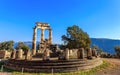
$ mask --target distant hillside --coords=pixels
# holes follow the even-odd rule
[[[23,42],[32,49],[32,42],[30,41],[26,42]],[[14,43],[14,47],[15,49],[18,44],[18,42],[16,42]],[[40,44],[38,43],[40,42],[36,42],[36,45]]]
[[[119,45],[120,47],[120,40],[107,39],[101,38],[91,38],[92,44],[92,45],[96,45],[103,50],[105,51],[103,52],[111,53],[111,54],[115,53],[114,48],[114,46]],[[25,42],[23,42],[31,48],[32,48],[32,42],[31,41]],[[14,45],[14,47],[16,47],[18,43],[17,41]],[[37,42],[37,46],[39,43],[40,42]]]
[[[115,54],[114,47],[114,46],[119,45],[120,47],[120,40],[107,39],[101,38],[91,38],[92,44],[92,45],[96,45],[100,48],[104,50],[105,52],[113,54],[114,52]]]

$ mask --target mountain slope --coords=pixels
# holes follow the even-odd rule
[[[103,38],[91,38],[92,44],[90,45],[95,45],[102,49],[103,51],[109,53],[114,54],[115,53],[114,48],[114,46],[119,45],[120,47],[120,40],[107,39]],[[31,41],[25,42],[23,42],[31,48],[32,48],[32,42]],[[14,45],[14,47],[16,47],[18,43],[17,41]],[[40,42],[37,42],[37,46],[39,43]]]
[[[119,45],[120,47],[120,40],[107,39],[101,38],[91,38],[92,44],[92,45],[96,45],[100,48],[104,50],[103,51],[107,52],[112,54],[115,53],[114,48],[114,46]]]

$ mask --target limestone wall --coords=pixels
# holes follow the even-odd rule
[[[0,59],[1,59],[5,58],[3,59],[7,58],[10,58],[11,52],[9,52],[5,50],[0,50]]]
[[[70,58],[77,58],[77,55],[78,49],[73,49],[69,50],[70,52],[69,51]],[[88,56],[87,55],[87,53],[85,49],[84,51],[84,57]]]

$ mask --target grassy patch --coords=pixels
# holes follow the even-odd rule
[[[100,70],[102,70],[106,68],[111,64],[105,61],[103,61],[103,64],[99,66],[88,71],[79,71],[68,73],[54,73],[53,75],[91,75]],[[7,70],[7,72],[11,72],[12,74],[13,75],[21,75],[21,74],[24,75],[51,75],[53,74],[51,73],[24,73],[22,74],[22,72],[19,72],[8,69],[4,69],[5,73]]]
[[[91,69],[91,70],[84,72],[86,71],[80,71],[80,73],[78,74],[83,75],[91,75],[100,70],[102,70],[106,68],[111,64],[106,61],[103,61],[103,64],[94,68]]]
[[[1,62],[0,62],[0,67],[5,63]]]

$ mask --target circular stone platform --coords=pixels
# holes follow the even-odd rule
[[[7,68],[19,71],[21,71],[23,67],[25,73],[26,72],[33,72],[38,73],[40,72],[49,73],[53,71],[54,73],[61,72],[71,72],[79,70],[88,70],[95,67],[100,65],[102,64],[102,60],[100,58],[96,58],[91,60],[84,59],[82,60],[78,59],[62,60],[52,60],[48,61],[36,60],[27,61],[23,60],[17,60],[11,59],[7,61],[9,62],[6,62],[4,66]]]

